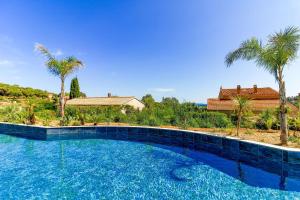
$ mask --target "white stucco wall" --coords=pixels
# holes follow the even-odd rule
[[[145,107],[144,104],[136,99],[134,99],[130,100],[127,104],[126,102],[126,105],[129,105],[138,110],[141,110]]]

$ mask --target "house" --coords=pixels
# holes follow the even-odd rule
[[[223,89],[221,86],[218,98],[211,98],[207,100],[207,109],[213,111],[222,111],[226,112],[235,110],[235,105],[232,99],[236,96],[241,96],[249,98],[251,102],[250,101],[251,110],[254,112],[259,112],[263,111],[267,109],[273,109],[279,107],[279,93],[275,90],[269,87],[258,88],[256,84],[251,88],[242,88],[238,84],[237,88],[231,89]],[[287,104],[292,112],[297,112],[297,107],[292,104],[288,102]]]
[[[127,97],[111,96],[111,94],[109,92],[107,97],[96,97],[76,98],[68,100],[67,99],[66,105],[73,106],[123,106],[127,105],[131,106],[135,109],[137,110],[141,110],[145,107],[143,103],[134,97],[133,96]]]

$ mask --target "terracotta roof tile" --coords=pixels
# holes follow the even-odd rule
[[[254,100],[255,99],[279,99],[279,93],[273,89],[269,87],[266,87],[262,88],[257,88],[256,92],[254,88],[241,88],[239,94],[237,88],[233,89],[220,89],[219,98],[222,99],[233,99],[231,98],[238,95],[247,97]]]
[[[221,100],[216,98],[212,98],[207,100],[207,108],[208,110],[221,111],[230,111],[234,110],[235,106],[233,100]],[[262,111],[266,109],[273,109],[279,107],[279,100],[277,99],[272,99],[268,100],[250,100],[250,106],[252,111]],[[294,112],[298,110],[296,106],[295,106],[290,103],[288,103],[288,107]]]

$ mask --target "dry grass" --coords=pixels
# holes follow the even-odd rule
[[[280,131],[276,130],[267,130],[249,129],[245,129],[241,128],[240,131],[239,137],[236,136],[236,129],[232,128],[189,128],[188,130],[211,133],[222,136],[230,136],[239,138],[243,140],[249,140],[261,142],[275,145],[282,146],[280,143]],[[288,147],[293,147],[300,148],[300,132],[290,131],[289,132],[290,136],[293,136],[291,140],[289,140],[288,145]],[[96,125],[113,126],[128,126],[131,124],[125,123],[116,123],[113,122],[109,123],[99,123]],[[160,126],[160,128],[180,129],[179,127],[171,126]],[[59,126],[59,121],[52,121],[49,126]],[[85,126],[93,126],[96,124],[92,123],[85,123]]]
[[[249,140],[261,142],[275,145],[282,146],[280,143],[280,131],[274,130],[269,130],[245,129],[240,129],[240,132],[239,137],[236,136],[236,129],[226,129],[206,128],[191,128],[190,130],[212,133],[223,136],[230,136],[235,137],[239,138],[243,140]],[[288,142],[288,147],[295,147],[300,148],[300,132],[291,131],[289,132],[290,136],[294,136],[295,138],[299,138],[299,140],[297,139]]]

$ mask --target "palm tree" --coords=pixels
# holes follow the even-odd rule
[[[60,113],[61,117],[65,117],[64,116],[65,98],[64,85],[66,77],[72,73],[79,68],[83,66],[83,63],[79,60],[73,56],[64,58],[59,60],[55,58],[55,56],[50,53],[43,45],[37,43],[36,48],[36,49],[40,51],[40,52],[47,57],[46,65],[50,73],[54,75],[59,77],[61,81],[60,103]]]
[[[283,73],[286,66],[290,63],[297,57],[297,53],[299,46],[300,38],[299,29],[295,27],[289,27],[285,29],[275,33],[269,36],[266,44],[262,46],[262,42],[256,38],[252,38],[241,43],[239,48],[229,53],[226,57],[225,62],[228,68],[230,66],[234,63],[233,62],[239,59],[248,60],[254,60],[258,66],[262,67],[273,75],[274,75],[275,79],[279,86],[280,104],[279,108],[280,110],[279,114],[280,122],[281,133],[280,138],[282,144],[285,145],[287,144],[288,133],[287,120],[287,109],[286,105],[287,103],[285,85],[284,77]]]
[[[241,123],[241,120],[243,116],[249,112],[250,108],[250,102],[248,98],[241,96],[237,96],[233,98],[233,101],[235,105],[235,109],[237,116],[237,125],[236,123],[237,131],[237,136],[239,136],[239,131]]]

